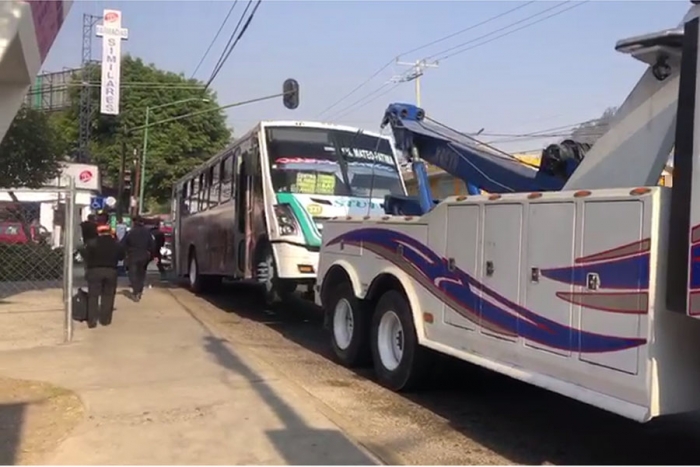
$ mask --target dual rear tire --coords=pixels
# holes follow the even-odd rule
[[[402,292],[394,290],[386,291],[373,306],[356,298],[351,286],[348,282],[342,282],[333,288],[327,295],[328,299],[324,306],[329,314],[329,323],[331,330],[331,342],[335,356],[346,367],[361,367],[371,363],[379,383],[393,391],[407,391],[417,388],[424,379],[429,367],[430,354],[429,350],[419,345],[410,305]]]

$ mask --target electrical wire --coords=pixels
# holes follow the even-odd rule
[[[436,60],[439,61],[444,60],[453,56],[492,42],[496,40],[527,28],[551,18],[557,16],[582,5],[589,2],[591,0],[585,0],[553,13],[537,20],[505,33],[463,49],[459,49],[464,46],[485,38],[497,33],[508,29],[513,26],[534,18],[548,12],[559,8],[572,1],[568,0],[567,1],[545,9],[539,12],[505,26],[489,33],[480,36],[476,38],[449,48],[428,57],[424,60],[430,60],[438,55],[458,49],[456,52],[442,56]],[[354,103],[340,111],[345,116],[345,111],[357,103]],[[357,110],[372,101],[372,99],[359,107],[352,112]],[[335,118],[339,118],[336,114]]]
[[[490,17],[480,22],[471,25],[441,38],[402,53],[398,56],[407,55],[429,47],[472,30],[489,23],[515,12],[536,2],[536,0],[531,0],[496,15]]]
[[[358,85],[351,91],[339,99],[319,113],[315,118],[320,118],[324,114],[352,95],[368,83],[395,62],[395,59],[391,59],[376,71],[368,78],[364,81]]]
[[[336,120],[346,116],[358,110],[368,104],[389,93],[403,83],[396,83],[385,90],[384,89],[390,84],[386,83],[385,84],[359,99],[332,116],[329,120]],[[357,108],[353,109],[357,104],[361,104]],[[377,93],[383,90],[385,91],[377,95]]]
[[[562,10],[558,11],[532,22],[515,29],[511,30],[485,41],[477,43],[471,46],[461,49],[449,54],[440,57],[438,60],[442,61],[454,56],[487,44],[517,32],[528,28],[547,20],[560,15],[575,8],[579,7],[591,1],[592,0],[585,0],[574,4]],[[554,8],[549,8],[540,13],[552,10]],[[461,45],[466,45],[472,41]],[[454,46],[453,48],[447,50],[454,50]]]
[[[214,65],[212,74],[218,69],[227,51],[231,46],[248,11],[252,4],[253,0],[249,0],[244,10],[239,18],[237,23],[221,53],[215,65]]]
[[[539,12],[483,35],[471,40],[429,56],[426,60],[430,60],[438,55],[455,50],[455,52],[437,58],[437,61],[444,60],[451,57],[487,44],[501,38],[535,25],[546,20],[564,13],[591,1],[589,0],[584,0],[532,22],[526,24],[518,28],[511,30],[485,41],[477,43],[469,47],[461,48],[462,47],[511,28],[511,27],[542,15],[550,11],[555,10],[572,1],[567,0],[567,2],[558,4],[553,7],[547,8]],[[363,103],[358,107],[352,110],[352,113],[356,111],[385,94],[385,93]],[[344,116],[350,113],[350,109],[358,103],[357,101],[341,111],[340,114]],[[374,94],[383,88],[383,86],[371,93]],[[337,113],[334,118],[340,118]]]
[[[469,26],[453,33],[420,46],[401,53],[396,56],[383,65],[368,78],[353,89],[318,114],[317,118],[332,109],[366,85],[373,79],[390,66],[399,58],[403,55],[410,54],[436,44],[488,23],[512,13],[535,2],[536,1],[528,1],[528,2],[488,18],[482,21]]]
[[[194,77],[208,55],[216,41],[221,33],[239,0],[234,0],[227,14],[223,20],[219,28],[199,62],[192,74],[190,78],[194,78]]]
[[[235,47],[248,29],[256,13],[256,12],[260,5],[262,0],[257,0],[253,9],[247,19],[240,32],[231,46],[217,69],[213,72],[212,76],[205,86],[205,89],[208,88],[223,67],[223,66],[228,59]]]
[[[253,0],[248,0],[248,3],[243,11],[240,18],[238,18],[238,23],[236,23],[236,26],[231,33],[225,46],[216,62],[212,71],[212,76],[216,71],[220,67],[225,55],[226,55],[226,51],[230,48],[234,41],[239,29],[243,23],[243,19],[253,3]]]

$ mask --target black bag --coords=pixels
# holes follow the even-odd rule
[[[72,316],[73,320],[77,321],[82,322],[87,320],[88,300],[88,294],[84,289],[79,288],[76,294],[72,298]]]

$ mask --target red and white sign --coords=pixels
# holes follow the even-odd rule
[[[83,183],[87,183],[92,179],[93,175],[93,173],[89,170],[85,170],[79,173],[79,180]]]
[[[103,17],[103,21],[106,23],[113,23],[119,21],[120,17],[120,12],[115,10],[106,10]]]

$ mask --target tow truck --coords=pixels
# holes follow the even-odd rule
[[[390,104],[381,125],[390,125],[398,148],[409,158],[420,187],[418,199],[387,197],[384,216],[350,216],[328,220],[324,227],[315,302],[323,307],[335,355],[344,366],[373,365],[378,382],[395,391],[415,390],[424,382],[436,354],[446,354],[643,423],[661,415],[693,411],[700,408],[700,87],[699,66],[700,2],[693,1],[679,27],[618,41],[616,49],[648,65],[645,72],[617,112],[608,132],[589,148],[570,141],[544,153],[539,168],[527,167],[428,117],[423,109],[407,104]],[[432,163],[469,184],[471,194],[434,201],[430,195],[423,162]],[[655,186],[671,153],[674,167],[673,187]]]

